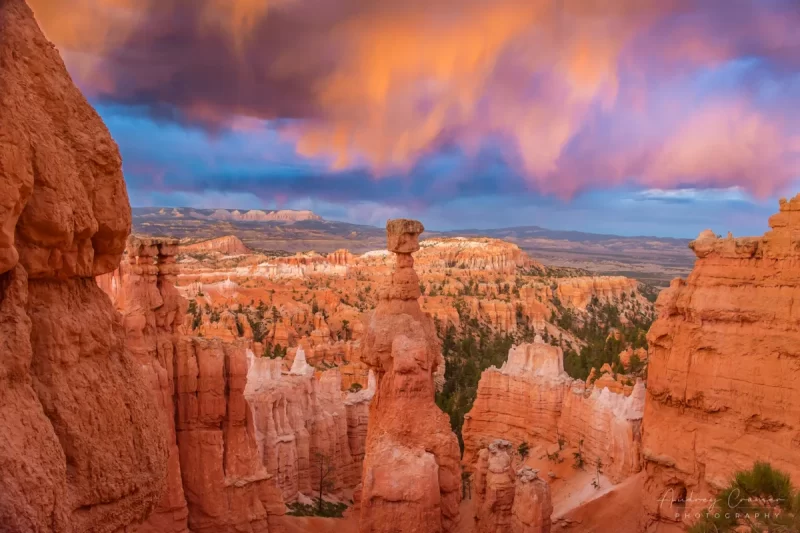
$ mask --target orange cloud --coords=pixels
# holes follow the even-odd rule
[[[239,128],[249,119],[292,118],[284,133],[294,139],[299,155],[329,160],[333,169],[367,167],[377,176],[409,171],[418,161],[445,146],[455,145],[474,155],[487,139],[502,139],[506,159],[539,191],[567,196],[588,187],[636,181],[651,186],[666,187],[695,180],[722,185],[743,185],[754,191],[772,190],[796,173],[791,125],[773,120],[773,113],[759,110],[743,87],[729,92],[720,103],[713,95],[697,103],[690,94],[665,103],[674,107],[669,114],[652,103],[651,94],[662,82],[679,81],[704,65],[713,67],[730,58],[762,56],[796,71],[800,68],[796,54],[800,16],[796,10],[765,7],[745,9],[725,1],[726,10],[688,0],[598,2],[581,0],[328,0],[85,0],[29,0],[48,36],[69,52],[70,68],[83,85],[116,101],[144,106],[198,124]],[[597,124],[631,119],[641,130],[625,137],[624,147],[605,140],[607,132]]]

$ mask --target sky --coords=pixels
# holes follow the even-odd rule
[[[28,0],[46,35],[57,45],[73,78],[99,112],[120,147],[131,205],[255,209],[310,209],[329,219],[377,225],[392,217],[413,217],[438,230],[529,225],[626,235],[693,237],[705,228],[742,235],[763,234],[780,197],[800,193],[800,2],[789,0],[345,0]]]

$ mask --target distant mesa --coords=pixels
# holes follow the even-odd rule
[[[230,235],[206,240],[193,243],[180,245],[179,249],[179,253],[199,253],[216,252],[231,255],[249,254],[253,252],[235,235]]]
[[[230,211],[225,209],[217,209],[211,214],[209,218],[219,220],[253,221],[258,222],[276,221],[291,222],[310,220],[322,220],[322,217],[308,210],[281,210],[273,211],[251,210],[244,212],[237,210]]]

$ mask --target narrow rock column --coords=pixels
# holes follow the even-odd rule
[[[363,361],[375,371],[378,384],[376,394],[371,405],[362,482],[360,533],[387,533],[410,532],[443,533],[454,531],[457,522],[460,499],[460,471],[458,442],[450,427],[448,418],[434,403],[434,377],[441,355],[433,321],[419,307],[419,280],[413,268],[412,253],[419,249],[418,236],[424,229],[420,222],[400,219],[387,222],[388,249],[397,255],[394,273],[379,292],[379,303],[370,321],[364,344]]]
[[[514,474],[511,455],[513,447],[510,442],[498,439],[480,451],[476,471],[476,497],[477,501],[475,515],[477,533],[493,533],[509,530],[512,516],[512,507],[514,502],[516,477]]]
[[[546,481],[538,477],[538,471],[526,466],[517,471],[511,522],[511,533],[549,533],[551,528],[551,517],[553,509],[549,485]]]

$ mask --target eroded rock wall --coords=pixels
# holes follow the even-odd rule
[[[267,471],[274,477],[285,501],[295,501],[299,493],[314,495],[319,486],[318,462],[321,456],[333,464],[333,471],[328,481],[333,483],[324,491],[333,493],[355,487],[360,481],[367,421],[366,413],[375,390],[374,378],[370,387],[356,393],[341,393],[341,376],[337,368],[329,370],[316,379],[314,369],[306,363],[304,354],[300,348],[289,373],[281,371],[281,361],[250,356],[245,396],[253,412],[255,437]]]
[[[159,407],[160,421],[169,441],[169,466],[165,490],[155,511],[136,532],[235,531],[246,530],[280,532],[284,503],[275,481],[265,468],[257,446],[251,412],[244,395],[248,366],[245,345],[218,339],[204,339],[182,335],[182,325],[185,321],[186,303],[175,288],[177,241],[173,239],[141,238],[133,236],[129,238],[123,262],[117,270],[97,278],[97,282],[110,296],[121,313],[129,352],[139,364]]]
[[[541,444],[546,446],[557,443],[559,438],[565,439],[565,443],[576,447],[580,444],[586,461],[593,464],[599,457],[605,473],[616,483],[641,470],[641,421],[643,416],[645,387],[641,381],[627,391],[613,392],[599,380],[595,385],[587,387],[583,381],[570,379],[563,369],[563,353],[559,348],[544,344],[538,336],[535,343],[512,347],[508,360],[501,369],[491,367],[482,373],[474,406],[466,416],[463,430],[464,446],[464,463],[473,470],[478,452],[497,439],[505,439],[517,446],[524,441],[530,445]]]
[[[130,237],[128,239],[125,254],[119,268],[111,272],[97,277],[97,283],[109,296],[122,316],[127,351],[139,365],[159,410],[159,419],[168,442],[168,470],[165,490],[155,511],[137,531],[158,533],[187,532],[187,509],[181,476],[181,467],[175,432],[175,394],[174,373],[175,351],[187,304],[174,287],[176,272],[175,255],[177,251],[177,240]]]
[[[244,347],[214,339],[182,337],[178,344],[175,363],[176,393],[176,434],[180,457],[181,474],[189,512],[188,525],[191,531],[199,533],[251,531],[274,532],[281,530],[285,506],[278,486],[265,466],[258,446],[252,409],[245,397],[248,369],[247,355]]]
[[[0,525],[10,531],[115,531],[144,520],[159,501],[167,469],[167,446],[154,403],[137,364],[126,351],[123,327],[109,300],[92,279],[117,267],[132,221],[117,148],[102,121],[73,84],[55,48],[44,38],[28,6],[21,0],[1,0],[0,5],[0,261],[0,428]]]
[[[590,277],[568,278],[559,280],[555,294],[563,303],[583,310],[595,296],[601,301],[608,301],[620,299],[625,294],[629,294],[637,290],[639,284],[637,280],[620,276],[604,276],[600,277]]]
[[[689,245],[698,257],[694,269],[686,280],[676,279],[657,301],[658,318],[648,334],[650,352],[644,435],[644,455],[647,474],[644,500],[646,525],[657,531],[662,524],[683,520],[683,512],[694,513],[703,503],[698,501],[726,485],[734,471],[751,468],[755,460],[765,461],[790,474],[795,485],[800,483],[800,370],[800,333],[797,328],[800,297],[800,196],[780,202],[780,212],[769,219],[771,229],[763,237],[719,238],[707,230]],[[670,502],[691,493],[697,501],[674,505]]]

